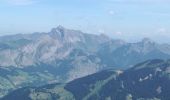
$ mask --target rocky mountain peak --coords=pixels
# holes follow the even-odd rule
[[[56,29],[63,30],[65,29],[64,26],[60,25],[56,27],[58,28]]]
[[[63,38],[65,34],[66,29],[62,26],[60,24],[57,28],[53,28],[50,33],[52,36],[55,36]]]

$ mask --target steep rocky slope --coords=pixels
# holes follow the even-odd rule
[[[128,43],[122,40],[115,40],[108,37],[104,35],[97,35],[84,33],[80,31],[76,30],[67,29],[61,26],[56,27],[58,28],[53,28],[50,32],[46,33],[21,34],[0,37],[0,79],[4,81],[0,81],[0,97],[6,94],[10,91],[21,87],[30,86],[39,86],[52,83],[61,82],[67,82],[72,80],[78,78],[95,73],[99,71],[112,68],[113,69],[125,69],[129,68],[138,63],[150,59],[170,59],[170,45],[166,44],[160,44],[153,41],[149,39],[144,39],[136,43]],[[40,82],[42,84],[36,84]]]

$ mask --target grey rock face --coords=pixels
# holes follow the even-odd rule
[[[58,28],[53,28],[50,32],[46,33],[21,34],[0,37],[0,70],[2,73],[0,76],[4,81],[0,82],[0,84],[3,84],[0,88],[0,95],[3,95],[12,90],[16,88],[22,87],[30,85],[35,85],[34,83],[40,82],[44,84],[48,83],[59,82],[65,82],[91,74],[100,71],[100,70],[112,68],[117,69],[123,68],[124,69],[130,67],[139,62],[144,61],[150,59],[155,59],[159,58],[162,59],[166,59],[170,58],[170,45],[166,44],[159,44],[152,41],[148,39],[145,39],[140,42],[134,43],[128,43],[122,40],[115,40],[108,37],[104,35],[97,35],[84,33],[78,30],[67,29],[61,26],[56,27]],[[17,78],[17,83],[15,83],[16,81]]]

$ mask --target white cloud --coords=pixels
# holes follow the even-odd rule
[[[143,4],[148,3],[152,4],[157,3],[170,3],[170,0],[107,0],[111,2],[112,2],[116,3],[114,2],[119,3],[136,3],[134,4],[138,3],[137,4],[145,3]]]
[[[116,13],[112,10],[110,10],[109,13],[110,15],[114,15]]]
[[[103,29],[99,29],[98,32],[101,33],[105,33],[105,30]]]
[[[158,28],[158,33],[166,33],[168,31],[164,28],[160,28],[159,30]]]
[[[116,35],[123,35],[123,33],[119,31],[115,32]]]
[[[28,5],[33,4],[38,1],[36,0],[4,0],[8,3],[14,5]]]

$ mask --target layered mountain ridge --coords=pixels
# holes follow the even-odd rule
[[[129,69],[123,71],[119,70],[107,70],[96,73],[85,77],[74,80],[66,84],[53,84],[35,88],[36,87],[30,87],[22,88],[10,93],[10,94],[6,96],[1,100],[13,100],[14,97],[18,100],[116,100],[169,100],[170,98],[170,85],[169,87],[170,81],[170,60],[164,60],[156,59],[154,60],[150,60],[140,63]]]
[[[5,95],[9,92],[18,88],[28,86],[39,86],[59,82],[68,82],[77,78],[92,74],[102,70],[109,69],[125,69],[129,68],[138,63],[150,59],[170,59],[170,45],[166,44],[160,44],[150,40],[151,39],[145,39],[139,42],[135,43],[128,43],[122,40],[117,40],[110,38],[103,34],[99,35],[84,33],[78,30],[67,29],[62,26],[58,26],[57,28],[53,28],[50,32],[46,33],[21,34],[0,37],[0,79],[4,81],[0,81],[0,95],[1,97]]]

